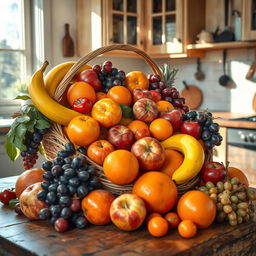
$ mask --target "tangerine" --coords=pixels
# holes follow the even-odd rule
[[[167,221],[170,229],[171,228],[175,228],[179,225],[180,221],[181,221],[179,217],[176,213],[172,212],[167,213],[164,217]]]
[[[108,91],[107,96],[112,99],[117,103],[119,104],[123,104],[128,106],[131,105],[132,101],[132,96],[130,90],[123,86],[114,86]]]
[[[181,236],[185,238],[191,238],[195,236],[197,232],[197,228],[195,224],[190,220],[184,220],[180,222],[178,226],[178,231]]]
[[[115,184],[122,185],[128,184],[134,181],[138,174],[139,170],[139,164],[137,159],[134,154],[129,151],[120,149],[121,150],[116,150],[107,155],[104,161],[103,166],[103,170],[105,175],[109,180]]]
[[[170,137],[173,133],[173,129],[172,124],[167,120],[162,118],[158,118],[154,120],[153,120],[150,125],[149,128],[150,132],[154,138],[159,139],[157,140],[162,141]]]
[[[177,187],[167,174],[155,171],[151,171],[144,174],[137,179],[133,187],[133,193],[139,196],[145,201],[148,212],[154,212],[163,214],[167,212],[172,209],[175,204],[177,200],[178,195],[177,191]]]
[[[149,87],[149,81],[144,73],[139,71],[131,71],[133,72],[129,72],[126,76],[126,80],[125,80],[127,88],[128,88],[132,93],[134,89],[139,88],[147,90]]]
[[[157,237],[161,237],[167,234],[168,230],[168,224],[166,220],[162,217],[157,216],[152,218],[151,218],[148,223],[148,230],[151,235]]]
[[[168,112],[174,109],[174,107],[170,102],[163,100],[158,101],[156,102],[158,110],[160,111],[158,112]]]

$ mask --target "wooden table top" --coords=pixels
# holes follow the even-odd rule
[[[195,238],[189,239],[184,239],[180,237],[176,231],[170,231],[165,237],[159,238],[152,237],[147,231],[145,226],[133,232],[124,232],[118,229],[114,225],[98,226],[89,225],[88,228],[82,230],[76,229],[71,230],[64,233],[58,233],[49,225],[47,221],[31,221],[23,216],[16,215],[14,211],[7,206],[0,205],[0,255],[10,255],[25,256],[29,255],[52,256],[75,256],[79,255],[83,256],[92,255],[98,256],[102,255],[106,256],[121,255],[129,256],[144,255],[150,256],[155,255],[159,255],[163,256],[168,255],[233,255],[256,255],[256,223],[250,222],[233,227],[226,224],[215,224],[210,228],[203,230],[199,230]],[[0,190],[13,187],[16,177],[0,178]]]

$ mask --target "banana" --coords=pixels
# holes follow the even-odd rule
[[[52,121],[65,126],[68,125],[69,121],[75,117],[82,114],[67,108],[63,106],[50,97],[45,88],[44,83],[43,74],[45,70],[49,63],[46,60],[43,65],[39,70],[35,72],[31,79],[31,81],[28,87],[29,93],[32,100],[36,108],[43,114]]]
[[[50,96],[50,97],[54,98],[54,95],[57,87],[63,78],[70,69],[75,63],[74,61],[68,61],[70,62],[65,62],[58,65],[54,67],[49,71],[45,77],[44,81],[46,90]],[[75,76],[85,69],[91,69],[92,67],[88,65],[85,65],[77,71],[75,75]]]
[[[188,181],[197,175],[200,171],[203,165],[205,157],[203,149],[200,143],[193,137],[189,135],[185,134],[177,134],[173,136],[172,136],[165,140],[161,143],[163,147],[167,149],[167,148],[176,150],[181,152],[184,156],[184,160],[180,167],[174,172],[172,178],[177,184],[181,184],[186,182]]]

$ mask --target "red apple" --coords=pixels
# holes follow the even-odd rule
[[[112,203],[110,209],[110,216],[113,223],[115,225],[121,230],[130,231],[137,229],[141,226],[146,216],[146,207],[144,202],[141,198],[134,194],[130,194],[126,193],[128,194],[123,194],[117,197]]]
[[[142,98],[135,102],[135,103],[133,106],[133,112],[136,119],[146,122],[150,122],[157,118],[159,112],[156,104],[153,100],[145,98]]]
[[[40,219],[39,214],[40,210],[48,207],[45,203],[37,198],[37,196],[38,192],[42,190],[41,183],[42,182],[38,182],[36,183],[31,185],[24,190],[21,194],[19,200],[20,205],[21,209],[25,216],[29,218],[30,219]]]
[[[197,139],[199,139],[201,137],[202,129],[201,125],[196,121],[191,121],[187,120],[185,121],[181,124],[181,128],[180,129],[181,133],[190,135],[196,138]]]
[[[183,121],[182,113],[179,110],[175,109],[173,110],[172,110],[168,112],[162,112],[160,113],[160,117],[165,119],[169,121],[172,124],[174,132],[179,130],[181,125]]]
[[[158,102],[158,101],[162,100],[162,96],[160,92],[155,90],[150,90],[151,96],[152,94],[152,99],[154,102]]]
[[[101,88],[101,82],[98,78],[98,76],[96,72],[92,69],[87,69],[78,74],[77,79],[77,81],[82,81],[87,83],[91,85],[95,90],[95,91],[99,91]]]
[[[141,89],[142,88],[137,88],[133,90],[133,101],[134,103],[138,100],[142,98],[145,98],[152,99],[152,95],[150,91]]]
[[[123,125],[116,125],[109,129],[109,130],[107,134],[107,140],[118,149],[125,149],[129,150],[135,140],[133,132],[127,127]]]
[[[216,184],[219,181],[223,181],[225,178],[227,174],[227,172],[225,166],[221,163],[212,161],[210,162],[206,162],[203,167],[201,171],[202,177],[205,182],[210,181]]]
[[[137,141],[132,145],[131,152],[135,155],[139,162],[141,169],[149,171],[158,170],[163,166],[165,159],[165,152],[162,146],[159,141],[154,138],[150,137],[145,137]]]

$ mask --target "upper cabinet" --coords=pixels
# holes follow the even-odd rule
[[[256,40],[256,1],[254,0],[243,0],[243,6],[242,11],[243,9],[242,16],[242,36],[241,34],[242,40]]]
[[[145,47],[146,51],[153,55],[159,55],[169,53],[183,53],[184,51],[183,45],[184,41],[183,24],[183,1],[177,0],[151,0],[146,2],[146,7],[145,32],[146,30],[145,39]]]

